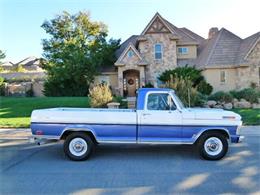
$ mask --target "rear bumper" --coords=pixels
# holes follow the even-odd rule
[[[243,141],[245,137],[240,135],[233,135],[235,136],[231,136],[231,143],[238,143],[243,142]]]
[[[51,142],[55,142],[59,140],[59,137],[57,136],[51,136],[37,135],[33,135],[29,137],[29,141],[30,143],[34,143],[40,145],[46,144]]]

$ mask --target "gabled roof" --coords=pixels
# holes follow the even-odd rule
[[[184,27],[183,28],[179,28],[180,30],[194,39],[198,42],[200,43],[204,41],[205,41],[205,39],[199,35]]]
[[[153,17],[146,27],[145,28],[141,34],[142,35],[143,35],[147,32],[150,27],[154,22],[156,19],[157,19],[162,22],[165,27],[174,35],[178,35],[177,34],[174,29],[170,27],[167,21],[157,12]]]
[[[139,52],[135,47],[133,44],[133,43],[130,42],[123,52],[121,54],[117,61],[116,60],[115,65],[123,65],[123,59],[129,50],[132,50],[139,59],[139,63],[137,64],[141,65],[145,65],[147,64],[143,58],[141,56]]]
[[[7,62],[4,62],[1,64],[0,65],[1,66],[11,67],[15,64],[10,61],[5,61]]]
[[[130,37],[120,45],[120,47],[116,50],[115,54],[117,59],[118,58],[120,57],[120,56],[126,48],[131,43],[135,46],[136,46],[138,37],[138,35],[133,35]]]
[[[40,59],[33,56],[29,56],[31,57],[28,57],[17,63],[15,64],[18,65],[20,64],[24,66],[38,65],[36,66],[40,65]]]

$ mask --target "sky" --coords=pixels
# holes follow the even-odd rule
[[[178,27],[185,27],[206,38],[210,27],[225,28],[242,38],[245,38],[259,31],[260,31],[260,0],[0,0],[0,50],[4,51],[6,55],[5,61],[10,61],[16,63],[25,58],[31,56],[41,57],[43,51],[41,43],[43,39],[48,37],[44,30],[40,27],[44,20],[50,20],[65,10],[72,14],[82,11],[90,11],[92,20],[95,21],[101,21],[107,25],[109,30],[108,37],[118,39],[125,40],[133,34],[140,34],[152,18],[157,11],[166,19]]]

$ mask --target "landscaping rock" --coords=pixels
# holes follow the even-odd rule
[[[238,99],[234,98],[232,102],[233,103],[238,102]]]
[[[225,109],[229,110],[233,108],[233,107],[232,103],[228,103],[224,104],[223,108],[224,106],[224,110]]]
[[[221,109],[223,109],[223,106],[219,104],[218,104],[214,106],[214,108]]]
[[[214,107],[217,103],[217,102],[213,100],[209,100],[208,102],[207,100],[207,105],[210,107]]]
[[[251,106],[251,103],[243,99],[240,99],[243,101],[236,102],[234,103],[234,107],[237,108],[251,108],[252,104]]]
[[[253,103],[252,106],[253,109],[260,109],[260,102],[259,104]]]

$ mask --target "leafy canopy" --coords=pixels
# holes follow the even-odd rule
[[[3,59],[6,57],[4,52],[1,50],[0,51],[0,65],[3,63],[2,60]]]
[[[105,66],[113,65],[115,58],[114,52],[118,47],[120,40],[115,40],[111,39],[108,41],[106,40],[107,34],[107,28],[103,23],[91,21],[89,12],[80,12],[74,15],[72,15],[64,11],[62,14],[49,21],[45,21],[41,26],[49,36],[49,38],[43,40],[43,57],[46,58],[42,61],[43,67],[47,72],[47,79],[44,86],[45,95],[50,96],[83,96],[88,94],[89,85],[94,81],[94,76],[99,73],[101,66],[107,65]]]

